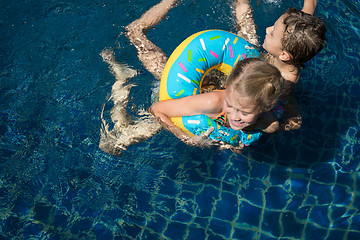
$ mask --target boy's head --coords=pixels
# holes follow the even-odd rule
[[[266,32],[267,34],[263,46],[269,53],[279,58],[283,61],[294,65],[299,66],[303,64],[315,56],[325,45],[325,39],[326,27],[323,21],[316,17],[291,7],[280,17],[272,27],[267,28]]]

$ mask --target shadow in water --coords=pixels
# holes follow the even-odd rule
[[[302,91],[296,95],[300,112],[303,118],[303,124],[299,130],[263,136],[262,139],[248,149],[250,156],[256,160],[279,165],[291,167],[309,168],[315,164],[330,162],[334,162],[348,171],[352,171],[356,169],[360,161],[359,153],[360,149],[360,130],[359,117],[360,93],[358,83],[356,88],[354,84],[350,85],[344,85],[340,87],[334,86],[329,87],[320,91]]]

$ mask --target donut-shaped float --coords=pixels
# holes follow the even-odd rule
[[[230,32],[219,30],[206,30],[192,35],[186,39],[174,50],[165,66],[160,83],[159,96],[160,101],[185,97],[192,95],[200,94],[202,82],[207,73],[215,68],[227,75],[231,72],[232,68],[237,61],[249,57],[259,57],[260,53],[255,47],[240,37]],[[201,134],[213,126],[214,130],[209,136],[210,139],[221,141],[237,146],[240,140],[243,144],[248,145],[259,139],[261,135],[261,131],[254,131],[236,130],[220,125],[212,119],[204,115],[193,115],[195,116],[171,117],[173,124],[191,137]]]

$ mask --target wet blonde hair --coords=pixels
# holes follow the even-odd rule
[[[237,62],[234,66],[231,72],[227,78],[226,88],[229,90],[233,90],[237,94],[248,97],[254,100],[257,106],[261,111],[270,110],[275,104],[282,93],[282,89],[284,81],[279,70],[274,66],[260,59],[256,58],[247,58]]]

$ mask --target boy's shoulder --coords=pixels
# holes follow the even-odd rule
[[[266,61],[271,64],[278,68],[281,74],[281,75],[284,79],[285,80],[295,84],[298,82],[300,75],[300,68],[297,67],[297,66],[290,64],[286,64],[280,60],[276,59],[274,56],[269,53],[263,53],[262,56],[265,60]]]
[[[285,70],[280,70],[281,74],[284,79],[285,80],[294,84],[296,84],[298,81],[300,77],[300,73],[298,68],[294,66],[294,67],[293,71],[289,69]]]

